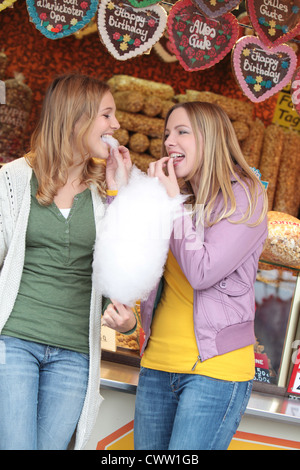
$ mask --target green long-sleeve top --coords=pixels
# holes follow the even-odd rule
[[[41,206],[36,199],[37,181],[33,173],[31,181],[31,205],[26,236],[26,245],[24,265],[19,291],[11,314],[3,329],[2,334],[85,353],[89,353],[89,322],[93,249],[96,234],[91,193],[89,188],[75,196],[69,215],[65,218],[54,202],[49,206]]]

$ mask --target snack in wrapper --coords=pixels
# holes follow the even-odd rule
[[[174,98],[174,92],[173,88],[169,85],[164,83],[160,83],[155,81],[138,78],[126,75],[120,75],[115,75],[108,80],[107,82],[111,89],[113,94],[117,91],[132,90],[138,91],[147,96],[153,96],[153,95],[161,97],[161,99],[166,100]]]
[[[262,180],[268,182],[268,188],[267,192],[269,209],[272,210],[273,206],[276,188],[277,181],[280,165],[280,161],[282,153],[283,145],[284,134],[282,128],[276,124],[272,124],[266,128],[261,156],[260,161],[259,168],[261,175]]]
[[[0,80],[3,80],[5,76],[5,74],[7,63],[7,58],[6,54],[2,51],[0,51]]]
[[[129,148],[133,151],[138,153],[142,153],[146,151],[148,149],[150,142],[148,137],[144,134],[138,132],[132,134],[129,140]]]
[[[0,157],[1,161],[8,161],[7,158],[17,158],[23,156],[25,150],[23,145],[24,137],[30,113],[32,101],[32,90],[24,83],[25,77],[21,74],[16,73],[15,78],[6,80],[5,82],[6,92],[6,103],[1,105],[0,106]]]
[[[277,182],[273,209],[274,211],[286,213],[296,217],[298,216],[299,204],[299,183],[300,163],[299,158],[300,136],[297,132],[288,130],[288,131],[284,133],[284,140]]]
[[[293,267],[300,267],[300,220],[288,214],[274,211],[268,211],[268,235],[261,258],[263,260],[277,263]]]
[[[125,146],[128,144],[130,136],[129,137],[129,133],[126,129],[120,128],[114,132],[114,137],[118,140],[119,144]]]

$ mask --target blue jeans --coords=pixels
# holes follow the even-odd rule
[[[134,441],[136,450],[226,450],[237,429],[250,397],[253,382],[231,382],[219,380],[199,375],[170,373],[142,368],[140,374],[136,398],[134,429]]]
[[[89,364],[88,356],[76,352],[27,341],[8,336],[0,335],[0,450],[65,450],[68,446],[80,416],[83,405],[87,387]]]

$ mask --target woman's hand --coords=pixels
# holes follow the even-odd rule
[[[102,325],[113,329],[121,333],[125,333],[131,330],[135,327],[137,321],[135,316],[131,308],[116,301],[112,300],[112,304],[109,304],[104,313],[102,319]]]
[[[111,153],[107,160],[106,165],[106,176],[107,186],[109,190],[119,190],[123,186],[127,184],[132,164],[129,151],[126,147],[121,146],[116,149],[112,149]]]
[[[157,177],[160,181],[165,187],[169,196],[174,197],[180,194],[180,190],[174,168],[173,159],[170,157],[164,157],[159,160],[155,162],[149,164],[149,168],[147,174],[152,177]],[[167,167],[168,174],[166,175],[164,168]]]

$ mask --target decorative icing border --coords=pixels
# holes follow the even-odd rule
[[[81,21],[78,21],[75,26],[70,26],[66,32],[66,30],[61,32],[54,33],[46,29],[43,25],[38,15],[35,5],[35,0],[26,0],[28,12],[36,28],[45,36],[50,39],[58,39],[66,37],[82,29],[85,25],[89,23],[96,13],[97,11],[99,0],[90,0],[91,2],[90,7],[86,14]]]
[[[209,8],[208,4],[208,0],[192,0],[195,6],[205,15],[211,18],[216,18],[221,16],[224,14],[229,12],[235,8],[240,4],[242,0],[219,0],[217,2],[219,5],[218,10],[213,11],[213,10]],[[219,6],[222,1],[224,2],[224,6]]]
[[[238,38],[239,31],[239,27],[238,22],[236,18],[232,13],[228,13],[219,18],[220,23],[222,19],[226,19],[230,25],[232,29],[232,36],[228,42],[226,47],[221,53],[216,55],[215,59],[207,63],[194,68],[189,67],[187,63],[185,62],[177,48],[176,42],[174,38],[173,32],[174,32],[173,26],[175,18],[178,12],[179,16],[182,9],[186,7],[188,8],[191,7],[195,8],[195,12],[198,12],[202,15],[199,11],[199,9],[195,6],[191,0],[179,0],[174,5],[171,10],[169,14],[167,26],[170,41],[173,47],[174,53],[178,59],[183,68],[187,71],[191,72],[195,72],[200,70],[204,70],[213,66],[220,62],[232,49]],[[203,18],[210,20],[209,18],[203,16]],[[218,20],[211,19],[212,21],[216,21]]]
[[[269,50],[260,39],[254,36],[246,36],[239,39],[236,43],[232,52],[233,70],[239,85],[244,94],[253,102],[258,103],[264,101],[278,92],[288,84],[295,70],[297,63],[297,56],[293,49],[286,45],[280,45]],[[261,48],[266,54],[271,55],[283,52],[288,54],[291,60],[289,69],[283,80],[261,96],[257,98],[248,87],[241,68],[241,63],[240,59],[243,48],[247,46],[247,44],[255,44]]]
[[[131,5],[132,9],[141,12],[153,11],[158,14],[160,21],[156,31],[154,35],[143,44],[139,46],[136,50],[133,50],[122,55],[119,54],[117,50],[112,43],[107,30],[105,20],[106,14],[106,10],[107,4],[112,0],[102,0],[99,5],[97,22],[98,26],[98,30],[103,43],[107,49],[110,54],[118,60],[123,61],[137,56],[142,54],[151,48],[155,44],[157,43],[163,34],[166,26],[167,20],[167,13],[161,6],[157,5],[136,9]]]
[[[298,22],[295,28],[288,33],[283,33],[282,36],[273,41],[266,35],[261,26],[257,17],[254,5],[255,0],[247,0],[246,5],[250,20],[256,33],[264,44],[271,47],[280,45],[288,41],[292,38],[296,36],[300,33],[300,22]]]

